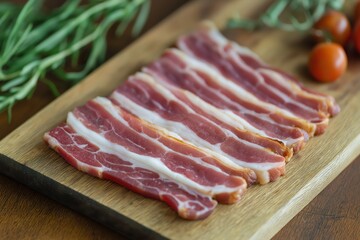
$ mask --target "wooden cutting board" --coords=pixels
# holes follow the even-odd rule
[[[109,181],[100,180],[78,171],[69,165],[53,151],[46,146],[42,140],[42,135],[65,119],[66,113],[87,100],[99,95],[106,96],[128,76],[155,59],[168,47],[172,45],[177,37],[194,29],[201,20],[209,19],[215,22],[219,27],[223,26],[227,19],[237,13],[244,17],[254,17],[261,13],[271,1],[257,0],[248,1],[200,0],[187,5],[97,70],[82,82],[65,93],[0,142],[0,172],[19,181],[80,212],[130,237],[189,239],[263,239],[272,237],[281,228],[343,170],[360,152],[360,113],[359,109],[360,95],[360,57],[352,56],[347,74],[338,82],[331,84],[319,84],[312,82],[306,72],[307,56],[311,47],[304,34],[267,30],[255,32],[248,32],[237,30],[225,30],[225,36],[250,48],[274,66],[296,75],[309,87],[334,96],[342,108],[341,113],[331,121],[329,128],[324,135],[311,139],[304,149],[287,165],[287,174],[276,182],[263,186],[252,186],[241,202],[231,206],[220,205],[210,217],[202,221],[191,222],[180,219],[169,207],[158,201],[147,199]]]

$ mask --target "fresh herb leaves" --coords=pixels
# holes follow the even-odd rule
[[[288,31],[306,31],[310,30],[316,20],[322,16],[327,9],[341,9],[344,3],[344,0],[277,0],[256,20],[242,19],[238,17],[229,20],[228,25],[229,28],[241,28],[251,30],[262,27],[279,28]]]
[[[41,11],[42,0],[30,0],[21,8],[9,3],[0,3],[0,112],[7,109],[9,120],[11,119],[11,110],[15,102],[31,97],[39,81],[44,82],[56,96],[60,94],[52,80],[45,78],[48,73],[54,74],[61,79],[74,84],[82,79],[105,59],[106,47],[106,35],[112,25],[118,24],[117,35],[122,34],[132,20],[136,18],[132,31],[135,35],[139,33],[146,21],[150,8],[150,0],[90,0],[83,3],[79,0],[68,0],[59,8],[47,14]],[[69,61],[73,67],[78,69],[80,51],[90,45],[90,53],[82,70],[75,72],[69,72],[65,70],[65,66]]]

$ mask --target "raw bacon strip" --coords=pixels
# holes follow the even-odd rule
[[[217,90],[231,100],[237,103],[241,106],[242,111],[246,113],[246,115],[261,115],[261,118],[273,123],[277,123],[284,126],[291,127],[296,127],[302,129],[311,136],[313,135],[316,127],[316,125],[296,116],[289,112],[273,105],[260,100],[252,94],[231,81],[225,78],[217,71],[202,62],[190,57],[182,52],[175,49],[171,49],[164,54],[173,59],[173,61],[181,65],[184,64],[188,72],[190,71],[199,78],[207,85]]]
[[[329,122],[329,116],[327,112],[327,107],[324,101],[315,101],[311,98],[301,100],[297,100],[297,106],[300,107],[302,102],[306,107],[303,107],[303,109],[307,109],[308,113],[311,112],[312,114],[305,115],[305,113],[301,108],[298,112],[297,108],[293,106],[293,113],[308,120],[309,121],[315,123],[316,125],[315,135],[319,135],[325,132]],[[272,84],[280,89],[283,89],[286,94],[293,95],[293,92],[296,92],[296,87],[298,87],[296,84],[287,80],[280,74],[272,70],[263,68],[265,69],[259,69],[257,70],[263,78],[267,84]],[[316,108],[314,102],[323,103],[323,107],[319,107],[319,109],[324,109],[324,111],[319,111],[313,110],[311,106]],[[272,102],[274,104],[279,105],[278,102],[267,99],[264,98],[264,101]],[[284,93],[276,91],[281,95],[286,99]],[[285,108],[291,107],[289,103],[289,106],[285,106]],[[317,117],[314,113],[318,114]],[[287,86],[290,89],[286,89]],[[293,97],[296,99],[299,97]]]
[[[257,174],[259,182],[263,184],[276,180],[279,176],[284,174],[285,158],[262,147],[241,139],[231,132],[225,129],[196,112],[184,103],[179,100],[172,92],[154,81],[155,80],[148,75],[140,73],[131,77],[111,95],[115,103],[140,118],[179,134],[179,136],[196,145],[207,148],[228,158],[240,166],[253,169]],[[172,91],[181,94],[176,88]]]
[[[333,116],[337,115],[340,111],[340,107],[335,101],[334,97],[317,92],[307,88],[300,82],[294,77],[278,69],[272,67],[263,62],[255,53],[244,47],[242,47],[235,43],[229,42],[236,51],[239,57],[249,66],[253,69],[257,69],[264,70],[269,69],[279,74],[284,78],[288,80],[292,81],[292,83],[287,82],[284,87],[288,87],[288,89],[297,93],[302,94],[310,99],[303,98],[302,101],[304,101],[311,105],[316,109],[321,109],[321,111],[325,112]],[[215,28],[211,24],[205,28]]]
[[[190,107],[196,112],[202,115],[211,121],[228,130],[235,134],[238,138],[243,140],[260,146],[272,152],[282,156],[283,156],[287,162],[293,155],[293,151],[280,142],[264,137],[249,131],[245,130],[243,125],[239,124],[239,121],[237,121],[231,117],[227,116],[226,112],[216,108],[210,104],[202,100],[190,92],[179,89],[171,88],[175,95]]]
[[[255,88],[263,85],[265,86],[266,81],[258,74],[254,74],[254,70],[262,69],[263,68],[260,60],[249,50],[239,46],[235,43],[229,41],[218,32],[217,29],[209,25],[204,25],[199,31],[179,39],[178,44],[179,48],[189,54],[215,66],[226,76],[231,80],[243,86],[255,94],[266,93],[263,97],[273,101],[280,100],[282,96],[276,96],[276,93],[281,94],[281,92],[276,92],[277,84],[273,87],[274,82],[269,81],[270,85],[263,89],[258,90],[258,92],[254,92]],[[325,106],[323,102],[318,103],[314,102],[315,106],[321,113],[325,111]],[[297,106],[296,101],[292,101],[291,96],[284,96],[295,105],[294,106],[297,110],[302,106]],[[306,112],[303,114],[312,114]],[[241,58],[244,57],[247,61]]]
[[[44,140],[68,162],[77,169],[99,178],[111,180],[135,192],[147,197],[163,201],[179,214],[183,218],[190,220],[204,219],[211,214],[217,204],[218,203],[209,197],[195,192],[159,174],[149,170],[139,164],[122,159],[115,155],[105,152],[78,134],[69,126],[62,124],[44,135]]]
[[[243,178],[225,173],[214,164],[215,160],[210,156],[204,156],[204,153],[195,148],[188,148],[186,144],[166,135],[164,130],[149,124],[118,108],[105,98],[99,97],[90,101],[85,105],[76,109],[68,115],[67,124],[73,128],[76,132],[88,139],[88,141],[100,147],[107,152],[147,166],[148,169],[163,175],[199,193],[211,196],[221,203],[229,204],[238,201],[246,189],[246,182]]]
[[[165,146],[173,151],[186,156],[191,156],[194,158],[201,159],[201,161],[197,161],[202,164],[208,163],[213,167],[214,166],[223,172],[230,175],[239,176],[245,179],[249,185],[253,184],[256,180],[256,175],[252,170],[245,168],[239,166],[235,164],[227,158],[221,155],[215,153],[205,148],[200,148],[195,146],[188,142],[185,144],[181,137],[177,134],[173,132],[169,132],[164,129],[154,129],[159,132],[158,134],[152,133],[151,137],[155,139]],[[166,134],[171,135],[173,138],[161,137],[161,131],[166,131]],[[144,131],[144,129],[139,122],[138,128]],[[126,108],[121,108],[129,111],[130,112],[128,107]],[[150,118],[141,118],[146,121]],[[156,126],[152,126],[153,129]],[[120,104],[117,105],[121,106]]]
[[[212,145],[204,144],[198,144],[196,140],[204,142],[204,140],[199,138],[192,130],[195,130],[197,134],[201,135],[209,141],[212,142],[219,137],[208,131],[214,130],[216,134],[221,134],[221,129],[208,123],[208,128],[200,128],[194,120],[204,120],[201,116],[192,115],[193,119],[186,119],[186,116],[181,116],[173,110],[177,109],[176,103],[168,105],[169,109],[157,109],[167,111],[168,117],[178,117],[179,121],[183,120],[187,125],[183,125],[170,120],[166,120],[157,114],[149,111],[138,105],[126,97],[116,92],[112,94],[113,103],[117,105],[141,119],[163,128],[169,130],[168,134],[172,135],[176,138],[182,141],[187,140],[186,145],[185,144],[180,147],[178,141],[171,140],[163,143],[168,147],[177,152],[186,155],[191,155],[200,158],[204,161],[216,166],[222,171],[230,175],[239,176],[245,179],[249,185],[253,184],[256,180],[256,176],[254,172],[248,168],[241,167],[233,162],[227,157],[212,151],[205,147],[198,147],[205,145],[210,148]],[[202,150],[195,155],[193,148]],[[136,97],[145,100],[146,96],[142,96],[140,94]],[[124,85],[127,90],[131,91],[135,89],[126,88],[127,84]],[[151,98],[155,98],[156,96],[152,94]],[[201,154],[201,152],[205,152],[207,154]],[[162,108],[159,104],[157,107]],[[141,114],[141,110],[145,110]],[[206,123],[206,120],[201,122]]]
[[[296,116],[289,112],[273,105],[260,100],[252,94],[231,81],[230,81],[217,71],[202,62],[190,57],[177,50],[173,49],[168,51],[170,55],[175,55],[183,60],[188,70],[191,69],[195,74],[201,78],[209,85],[219,90],[224,95],[225,95],[233,101],[243,106],[243,111],[247,112],[247,114],[260,115],[264,119],[266,119],[270,122],[275,122],[281,125],[303,129],[308,135],[313,136],[316,126],[316,125]]]
[[[226,77],[255,95],[259,98],[267,102],[271,103],[311,122],[317,124],[316,134],[321,134],[327,126],[329,113],[334,113],[339,110],[332,97],[324,97],[318,94],[314,94],[309,91],[305,91],[303,87],[288,79],[285,74],[281,74],[277,71],[273,71],[270,67],[264,66],[252,52],[226,39],[213,27],[207,25],[198,31],[182,38],[178,42],[179,48],[191,55],[214,66]]]
[[[318,104],[325,103],[326,108],[326,112],[332,117],[336,115],[340,112],[340,107],[336,102],[334,97],[317,92],[307,88],[300,82],[294,77],[282,71],[272,67],[270,67],[265,64],[256,67],[256,69],[270,69],[275,72],[276,72],[286,79],[292,81],[292,84],[286,86],[291,86],[289,90],[293,91],[298,92],[306,96],[310,99],[309,103],[310,102],[314,99]],[[246,60],[246,56],[243,56],[244,60],[245,62]]]
[[[308,136],[303,130],[293,126],[286,126],[265,118],[260,114],[255,112],[254,106],[245,106],[238,102],[234,101],[235,96],[232,94],[223,92],[222,88],[213,82],[205,82],[210,79],[204,79],[204,77],[192,69],[192,67],[186,62],[185,55],[176,50],[169,50],[158,60],[144,68],[143,71],[153,76],[164,84],[171,85],[190,91],[205,101],[214,106],[227,112],[227,114],[234,116],[247,130],[254,132],[263,136],[278,140],[284,143],[289,147],[293,147],[295,151],[300,150]]]

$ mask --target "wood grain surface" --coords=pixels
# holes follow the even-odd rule
[[[163,218],[155,220],[154,225],[169,221],[173,229],[162,229],[158,231],[181,231],[188,234],[171,236],[185,237],[197,230],[208,230],[212,237],[222,237],[224,232],[235,231],[231,226],[246,226],[245,221],[253,227],[262,231],[259,236],[271,236],[342,170],[356,154],[355,140],[360,131],[357,121],[359,112],[357,103],[359,86],[355,79],[360,77],[356,70],[360,61],[353,59],[348,74],[341,82],[331,85],[316,85],[308,82],[308,84],[336,96],[343,108],[342,114],[333,120],[327,133],[323,136],[313,139],[302,153],[288,165],[288,175],[276,183],[251,189],[242,203],[236,206],[221,206],[210,219],[203,222],[190,223],[181,221],[163,204],[142,198],[117,187],[110,183],[97,180],[76,171],[62,162],[60,158],[42,145],[37,139],[44,131],[41,125],[52,126],[65,117],[64,112],[72,108],[77,101],[82,102],[93,94],[106,94],[117,82],[98,88],[99,92],[94,92],[86,86],[93,86],[99,76],[108,80],[121,81],[123,77],[132,72],[145,63],[152,60],[182,32],[190,30],[195,25],[190,21],[196,21],[207,16],[213,16],[220,24],[235,8],[250,16],[256,15],[261,9],[259,0],[249,4],[244,1],[236,3],[228,1],[209,4],[205,1],[193,3],[195,7],[184,10],[186,14],[173,17],[139,42],[132,46],[94,74],[87,80],[64,95],[73,102],[62,103],[61,98],[47,108],[1,142],[0,152],[9,155],[30,167],[38,170],[47,175],[58,174],[58,168],[66,172],[56,180],[70,184],[81,193],[83,187],[93,183],[101,189],[115,195],[120,194],[130,198],[134,205],[143,206],[148,203],[158,215],[164,214]],[[88,238],[119,238],[119,236],[80,216],[23,187],[5,178],[5,186],[11,185],[4,190],[0,190],[2,196],[8,196],[1,208],[0,233],[5,233],[4,237],[22,238],[28,236],[35,238],[46,236],[53,238],[59,237]],[[359,228],[359,192],[356,187],[359,183],[358,160],[340,176],[342,181],[330,189],[328,193],[318,202],[314,201],[296,218],[290,224],[291,228],[286,227],[275,238],[299,237],[299,239],[325,236],[324,232],[332,236],[358,238]],[[289,71],[308,79],[302,68],[309,46],[300,43],[304,42],[303,36],[297,35],[288,36],[276,31],[268,31],[252,34],[236,31],[230,31],[226,34],[234,40],[251,47],[266,60]],[[121,62],[130,55],[141,51],[141,46],[147,48],[146,55],[127,63],[128,68],[121,68]],[[155,41],[158,33],[165,30],[171,34],[163,39]],[[286,215],[276,220],[276,209],[281,208]],[[100,200],[105,205],[112,201],[108,195]],[[143,212],[137,211],[135,218],[144,218]],[[273,229],[261,228],[264,222],[271,225]],[[343,222],[339,227],[347,230],[342,234],[335,225]],[[61,111],[55,116],[48,116],[55,109]],[[228,237],[250,236],[228,233]],[[278,52],[284,52],[284,48],[289,49],[284,56],[279,56]],[[79,99],[78,92],[85,93],[84,99]],[[84,191],[84,194],[90,196],[99,194]],[[159,45],[149,49],[153,40]],[[286,193],[291,190],[292,197],[286,199]],[[251,219],[242,218],[238,216],[247,216],[252,212]],[[120,209],[126,211],[138,208],[134,206],[129,209]],[[235,212],[239,214],[236,218],[231,216]],[[64,220],[66,225],[58,224]],[[216,219],[222,220],[220,226]],[[28,196],[35,195],[35,200]],[[65,232],[61,236],[60,229]],[[179,26],[174,31],[173,26]],[[39,100],[43,105],[45,100]],[[310,188],[308,192],[304,186]],[[30,156],[34,156],[31,161]]]

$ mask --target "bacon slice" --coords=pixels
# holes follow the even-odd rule
[[[192,60],[184,54],[177,50],[172,49],[168,51],[158,60],[144,68],[143,71],[153,76],[159,81],[166,85],[172,85],[189,91],[215,107],[223,110],[226,114],[231,116],[243,125],[245,129],[256,133],[263,136],[278,140],[297,151],[302,148],[304,143],[308,138],[308,134],[304,131],[294,124],[302,124],[300,120],[287,118],[275,112],[261,106],[259,100],[257,106],[255,102],[250,102],[237,96],[224,85],[221,86],[218,82],[222,75],[218,74],[212,76],[208,74],[213,72],[211,68],[207,68],[198,61]]]
[[[305,87],[305,86],[294,77],[278,69],[271,67],[270,67],[263,63],[262,65],[252,66],[253,68],[260,69],[270,69],[275,72],[281,75],[282,77],[283,78],[287,80],[292,81],[290,90],[295,90],[295,92],[299,92],[304,95],[311,99],[309,101],[311,105],[312,100],[313,101],[318,103],[317,107],[318,106],[322,106],[320,105],[325,104],[325,112],[327,112],[330,116],[331,117],[335,116],[341,111],[340,106],[336,103],[335,98],[329,95],[323,94],[310,89]],[[245,62],[246,60],[246,56],[243,56],[244,60]]]
[[[231,117],[230,117],[223,111],[202,100],[190,92],[181,89],[175,88],[170,88],[179,100],[180,99],[195,111],[205,117],[211,121],[235,134],[238,138],[243,140],[260,146],[266,149],[284,157],[287,162],[292,156],[293,152],[291,148],[286,147],[283,143],[267,138],[246,130],[243,125],[239,124],[240,123]]]
[[[100,97],[90,101],[84,106],[76,108],[73,112],[68,114],[67,124],[82,136],[86,137],[88,141],[101,148],[106,152],[146,166],[150,170],[163,175],[195,191],[212,197],[221,203],[230,204],[238,201],[244,192],[247,186],[246,182],[243,178],[225,173],[220,169],[218,164],[219,160],[202,152],[194,147],[188,146],[184,143],[165,134],[166,130],[159,128],[139,119],[115,106],[108,99]]]
[[[135,192],[147,197],[163,201],[179,214],[183,218],[190,220],[203,219],[210,215],[217,204],[211,197],[198,193],[179,184],[162,175],[150,170],[138,163],[125,160],[115,155],[102,150],[101,148],[93,144],[80,135],[67,125],[63,124],[45,134],[44,140],[66,160],[73,166],[82,171],[99,178],[110,180],[122,185]]]
[[[195,111],[188,105],[177,98],[174,94],[181,95],[182,91],[174,88],[168,89],[155,82],[153,78],[145,74],[139,73],[130,78],[111,95],[115,103],[140,118],[179,134],[180,137],[198,146],[204,147],[216,152],[224,156],[242,167],[250,168],[256,172],[259,182],[263,184],[274,181],[280,176],[284,174],[285,164],[285,158],[251,142],[238,138],[235,134],[228,130],[223,128],[209,119]],[[251,175],[246,178],[252,179]],[[252,174],[247,171],[247,175]]]
[[[207,24],[198,31],[183,37],[178,40],[178,47],[185,52],[190,55],[213,66],[227,78],[253,94],[260,99],[266,102],[273,104],[317,125],[315,135],[323,133],[328,124],[328,117],[337,113],[339,108],[332,97],[316,94],[312,91],[306,89],[293,79],[289,80],[290,79],[287,74],[277,71],[266,65],[253,53],[249,50],[229,41],[218,32],[216,28]]]
[[[227,51],[235,51],[239,58],[241,58],[247,65],[253,69],[263,71],[268,69],[279,74],[287,81],[285,84],[281,82],[282,81],[281,77],[275,77],[274,81],[281,81],[279,82],[285,86],[279,86],[280,88],[284,87],[288,90],[283,89],[285,93],[289,93],[289,91],[293,91],[300,95],[294,98],[300,98],[300,100],[305,102],[314,108],[331,116],[335,116],[340,112],[340,108],[333,97],[328,95],[323,94],[307,88],[293,76],[280,70],[270,66],[265,63],[253,52],[248,49],[228,40],[228,44],[232,45],[230,50],[230,46]],[[216,38],[223,42],[224,38],[218,31],[213,36],[217,35]],[[204,28],[215,30],[213,24],[205,24]]]
[[[324,133],[330,117],[335,115],[341,110],[332,97],[315,92],[306,88],[293,77],[264,63],[253,52],[224,38],[212,24],[205,24],[201,29],[177,40],[177,45],[181,50],[173,49],[167,50],[160,59],[143,68],[143,72],[130,77],[126,83],[115,90],[109,98],[98,97],[77,108],[68,114],[67,121],[44,135],[44,140],[68,162],[77,169],[99,178],[110,180],[144,196],[165,202],[183,218],[191,220],[202,219],[210,215],[218,203],[231,204],[239,201],[248,186],[256,182],[263,184],[276,180],[285,173],[285,164],[292,156],[293,152],[299,151],[310,136]]]

